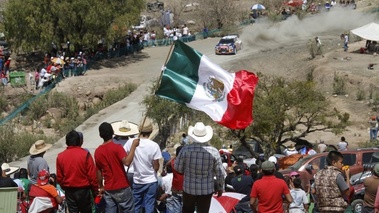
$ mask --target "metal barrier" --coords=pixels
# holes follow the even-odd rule
[[[0,213],[13,213],[17,212],[17,202],[18,188],[16,187],[7,187],[3,188],[0,188]]]

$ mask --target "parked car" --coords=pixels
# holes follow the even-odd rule
[[[318,154],[306,156],[301,159],[296,163],[288,169],[280,171],[283,175],[289,175],[293,171],[298,172],[302,181],[304,189],[307,189],[311,180],[313,180],[314,174],[318,171],[326,166],[326,157],[328,153],[322,153]],[[349,165],[350,170],[350,174],[353,175],[361,172],[364,170],[363,166],[364,164],[375,163],[379,162],[379,158],[372,158],[373,154],[376,153],[375,156],[379,154],[379,148],[361,148],[363,149],[350,150],[341,152],[343,156],[343,165]]]
[[[240,40],[238,35],[234,34],[235,35],[230,35],[222,37],[218,43],[215,47],[215,53],[216,55],[227,54],[236,54],[238,50],[241,50],[242,48],[242,41]]]
[[[150,2],[146,3],[147,9],[147,11],[151,12],[156,11],[163,11],[164,9],[164,3],[157,0],[154,2]]]
[[[132,26],[133,29],[138,30],[142,30],[147,29],[154,26],[158,26],[159,25],[159,21],[157,19],[150,17],[152,16],[141,15],[140,17],[140,21],[138,25]]]

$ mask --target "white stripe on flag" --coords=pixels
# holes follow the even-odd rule
[[[223,69],[219,66],[211,62],[207,57],[203,55],[199,67],[198,72],[199,80],[194,94],[192,98],[190,103],[187,104],[188,107],[203,111],[211,117],[215,121],[220,121],[222,118],[226,110],[228,105],[227,96],[230,91],[233,87],[234,80],[235,76],[234,73],[230,73]],[[215,100],[215,98],[210,95],[208,90],[204,86],[207,84],[211,77],[221,81],[224,83],[223,98],[219,100]]]

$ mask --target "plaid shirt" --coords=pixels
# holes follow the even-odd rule
[[[219,190],[223,189],[224,185],[225,170],[223,168],[220,155],[217,149],[211,146],[206,143],[193,143],[183,147],[176,159],[174,167],[178,172],[184,174],[184,181],[183,190],[187,193],[193,195],[205,195],[212,194],[215,190],[215,183],[214,176],[217,180],[217,189]]]

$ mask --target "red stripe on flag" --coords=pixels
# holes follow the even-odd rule
[[[258,77],[253,73],[249,72],[245,70],[241,70],[236,72],[232,90],[228,93],[227,98],[228,104],[227,109],[222,118],[218,123],[231,129],[244,129],[252,123],[253,119],[252,115],[253,109],[252,110],[255,89],[258,82]]]

